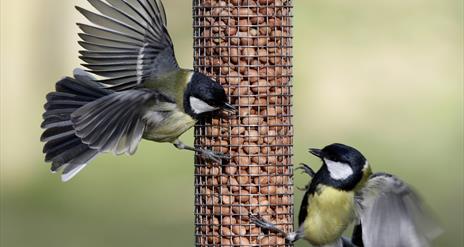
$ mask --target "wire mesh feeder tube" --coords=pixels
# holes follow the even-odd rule
[[[224,86],[232,102],[239,110],[237,115],[229,118],[215,118],[198,124],[195,129],[195,145],[209,148],[229,155],[231,159],[227,164],[216,164],[204,161],[198,156],[195,160],[195,236],[196,246],[285,246],[285,240],[281,237],[263,234],[259,228],[249,222],[249,213],[257,214],[287,231],[293,230],[293,202],[292,157],[293,153],[292,98],[292,0],[193,0],[194,32],[194,68],[212,77]]]

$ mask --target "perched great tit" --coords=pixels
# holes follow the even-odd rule
[[[430,246],[430,241],[440,233],[440,229],[426,211],[417,194],[405,183],[393,175],[382,173],[372,174],[370,166],[365,157],[357,149],[341,144],[333,144],[320,149],[310,149],[311,153],[321,159],[323,163],[322,167],[315,173],[309,166],[303,164],[301,168],[313,178],[306,188],[306,192],[303,198],[298,219],[299,227],[295,232],[287,233],[281,230],[275,225],[265,221],[258,216],[251,216],[252,222],[264,229],[271,231],[284,236],[288,242],[293,242],[299,239],[305,239],[314,246],[335,247],[362,246],[371,247],[423,247]],[[356,223],[351,240],[341,236],[351,223]]]
[[[196,124],[200,117],[210,113],[235,112],[234,107],[230,105],[223,87],[203,74],[178,67],[172,42],[166,27],[167,23],[164,8],[160,0],[88,0],[99,13],[92,12],[76,6],[76,9],[95,25],[77,24],[81,30],[79,43],[84,49],[79,52],[87,71],[76,69],[73,77],[67,77],[56,83],[56,91],[48,94],[42,126],[45,130],[40,140],[46,143],[44,147],[45,162],[52,162],[51,172],[62,170],[62,181],[68,181],[100,153],[111,152],[118,154],[134,154],[138,144],[142,138],[153,141],[173,143],[175,147],[199,152],[205,158],[219,161],[226,156],[204,149],[195,149],[184,144],[177,138]],[[93,77],[88,72],[104,77],[99,80]]]

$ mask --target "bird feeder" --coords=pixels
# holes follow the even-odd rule
[[[282,229],[288,232],[293,231],[293,168],[292,163],[293,145],[292,104],[292,0],[193,0],[194,54],[194,67],[196,71],[203,72],[224,86],[232,104],[238,109],[237,115],[219,117],[199,122],[195,129],[195,145],[228,155],[231,160],[224,160],[222,164],[204,160],[198,155],[195,160],[195,246],[286,246],[284,238],[274,235],[266,235],[256,226],[249,221],[250,214],[258,215],[268,221],[276,224]]]

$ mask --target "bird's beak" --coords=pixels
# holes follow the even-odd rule
[[[322,153],[321,149],[311,148],[309,150],[310,153],[317,157],[321,158],[322,154]]]
[[[235,115],[237,112],[236,108],[233,106],[227,103],[223,103],[225,104],[220,108],[227,113],[229,113]]]

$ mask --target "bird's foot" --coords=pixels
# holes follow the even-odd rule
[[[287,235],[284,231],[280,229],[275,225],[271,223],[264,220],[258,216],[250,214],[250,222],[254,223],[254,224],[262,229],[279,234],[285,237]]]
[[[302,173],[304,173],[308,175],[312,178],[315,176],[315,173],[313,169],[306,164],[302,163],[300,163],[300,166],[295,169],[298,170],[302,170]],[[298,190],[303,191],[307,191],[309,188],[309,184],[304,187],[296,187]]]
[[[229,156],[222,153],[211,151],[213,150],[201,149],[197,151],[199,151],[201,157],[205,159],[219,163],[223,163],[222,162],[223,159],[227,159],[231,158]]]
[[[302,163],[300,163],[300,166],[295,169],[298,170],[303,170],[302,173],[304,173],[308,175],[312,178],[313,178],[315,174],[314,170],[310,167],[309,166],[309,165]]]

